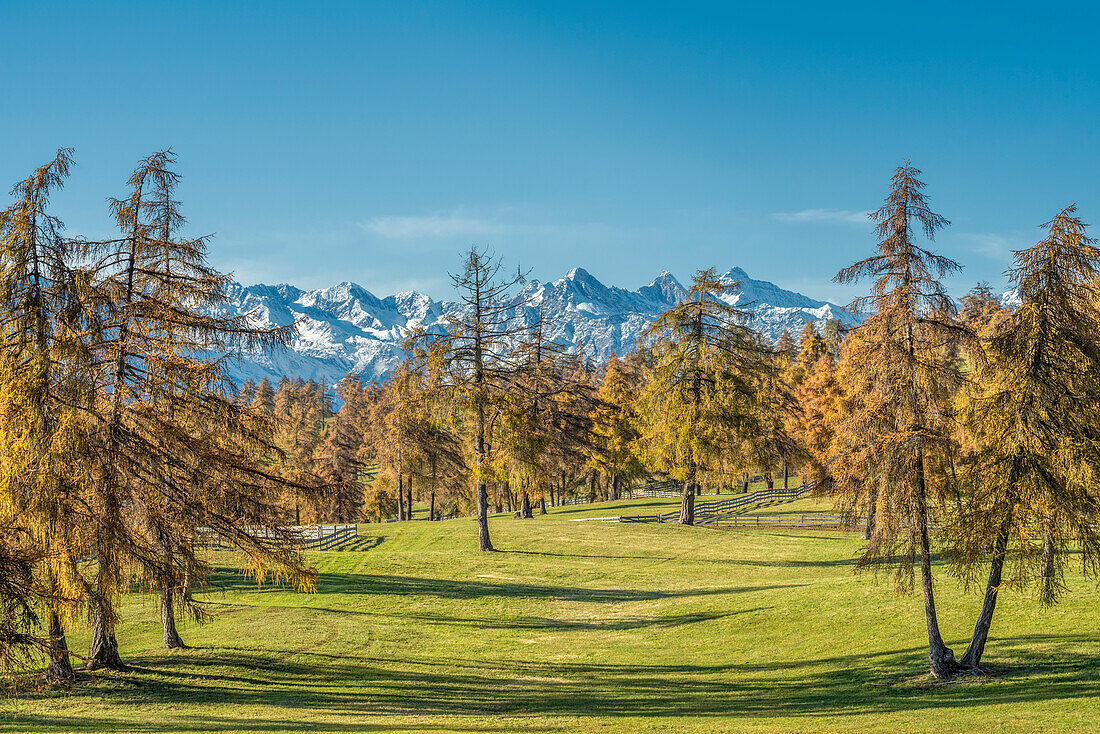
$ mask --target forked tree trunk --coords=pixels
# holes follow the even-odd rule
[[[109,601],[100,597],[95,614],[95,620],[90,651],[86,664],[86,669],[90,670],[105,669],[120,671],[128,670],[126,666],[119,656],[117,640],[114,633],[112,616],[113,612]]]
[[[521,517],[527,519],[533,518],[533,515],[530,503],[529,494],[525,488],[522,493],[520,512]]]
[[[977,668],[980,664],[989,633],[997,601],[1012,523],[1014,518],[1015,495],[1020,473],[1020,459],[1015,457],[1011,466],[1008,481],[1007,511],[995,539],[990,573],[980,615],[971,640],[960,662],[964,667]]]
[[[997,601],[1007,547],[1008,536],[1011,518],[1004,521],[995,541],[990,573],[981,611],[971,640],[960,662],[965,668],[979,668],[986,644]]]
[[[922,589],[925,606],[926,623],[929,646],[929,657],[931,672],[938,678],[945,679],[953,677],[959,670],[952,650],[944,644],[938,625],[938,619],[935,605],[928,524],[927,502],[923,463],[923,454],[916,457],[915,503],[917,515],[916,519],[919,537]]]
[[[47,678],[53,680],[71,680],[75,678],[75,673],[70,660],[70,656],[64,631],[60,616],[55,608],[51,606],[47,612],[47,631],[49,639],[49,661],[46,673]]]

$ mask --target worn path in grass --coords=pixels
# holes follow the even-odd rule
[[[217,732],[489,732],[964,731],[1100,731],[1100,597],[1092,584],[1073,577],[1067,604],[1045,611],[1011,591],[1004,596],[986,659],[1000,670],[996,678],[937,685],[926,676],[920,598],[897,599],[889,589],[853,572],[858,537],[833,531],[717,531],[668,525],[628,525],[566,521],[576,517],[625,514],[652,500],[567,507],[527,522],[499,516],[491,522],[497,554],[475,552],[475,524],[468,519],[363,526],[354,549],[310,555],[321,574],[318,594],[299,594],[277,588],[260,588],[224,566],[202,598],[215,620],[203,627],[183,623],[182,634],[196,648],[172,653],[161,650],[157,610],[151,597],[130,597],[119,634],[124,657],[138,668],[133,674],[99,675],[69,691],[53,691],[0,700],[0,732],[64,731]],[[980,602],[976,593],[964,594],[940,571],[942,626],[951,643],[961,648]]]

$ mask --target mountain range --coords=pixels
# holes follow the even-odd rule
[[[366,381],[383,380],[403,358],[402,341],[417,326],[436,333],[447,331],[447,314],[457,314],[465,307],[460,302],[438,301],[412,290],[380,298],[357,284],[345,282],[325,289],[303,290],[287,284],[243,286],[235,283],[230,290],[230,301],[219,310],[223,313],[247,313],[258,326],[298,325],[291,348],[273,353],[248,354],[230,369],[238,384],[250,378],[256,381],[266,377],[276,382],[283,375],[333,383],[352,372]],[[682,300],[687,290],[672,274],[664,271],[649,284],[633,290],[605,285],[582,268],[575,268],[554,282],[527,281],[509,315],[514,324],[534,325],[541,311],[549,338],[569,348],[579,348],[596,361],[631,352],[639,335],[662,312]],[[860,320],[837,305],[783,289],[770,282],[752,279],[741,268],[733,268],[720,277],[725,283],[736,284],[722,299],[754,315],[750,324],[774,342],[787,329],[796,337],[808,320],[821,330],[829,319],[839,319],[844,325],[856,325]]]

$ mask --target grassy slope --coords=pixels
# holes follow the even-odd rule
[[[919,598],[896,599],[888,589],[852,572],[857,538],[836,532],[716,531],[667,525],[624,525],[566,519],[620,514],[627,502],[568,507],[528,522],[498,517],[491,524],[499,554],[476,553],[472,520],[363,526],[357,550],[313,555],[321,575],[319,594],[308,595],[255,586],[226,569],[204,598],[217,620],[203,627],[183,624],[183,637],[197,649],[168,653],[160,649],[156,610],[150,598],[134,597],[126,607],[120,639],[125,657],[141,671],[120,676],[102,675],[68,693],[56,691],[0,701],[0,731],[248,731],[616,732],[819,731],[1086,731],[1100,729],[1100,615],[1095,587],[1075,577],[1067,604],[1046,612],[1012,592],[1004,596],[986,659],[1002,671],[995,679],[935,686],[924,673],[923,620]],[[942,628],[957,647],[969,630],[979,599],[962,593],[941,573]]]

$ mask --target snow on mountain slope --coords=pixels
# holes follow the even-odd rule
[[[1019,290],[1014,288],[1004,292],[999,299],[1001,306],[1008,309],[1015,309],[1021,306],[1023,302],[1021,294]]]
[[[297,335],[290,349],[275,353],[249,355],[232,369],[235,380],[268,378],[275,381],[283,375],[335,382],[351,371],[367,381],[384,379],[405,355],[400,344],[414,327],[440,332],[447,330],[446,314],[461,311],[462,303],[438,302],[420,293],[408,291],[381,299],[360,286],[345,282],[329,288],[304,291],[289,285],[233,286],[224,313],[251,313],[259,326],[284,326],[297,323]],[[541,311],[550,339],[569,347],[581,349],[597,361],[633,350],[638,337],[657,315],[682,299],[687,290],[668,272],[661,273],[653,282],[634,291],[605,285],[580,267],[553,283],[527,282],[513,318],[526,326],[536,323]],[[820,330],[828,319],[836,318],[851,326],[859,321],[835,304],[817,301],[767,282],[753,279],[738,267],[722,275],[724,282],[741,284],[722,299],[754,314],[752,325],[774,341],[787,329],[796,335],[807,321],[813,321]]]

